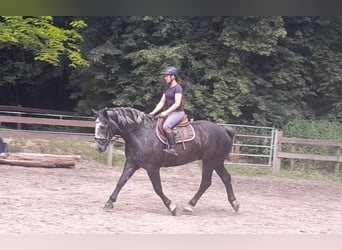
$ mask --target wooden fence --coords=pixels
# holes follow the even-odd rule
[[[21,105],[16,106],[0,105],[0,111],[9,111],[16,112],[35,113],[50,114],[59,115],[63,115],[61,116],[68,115],[75,115],[75,113],[71,111],[52,110],[48,109],[32,108],[25,107],[19,106]]]
[[[20,130],[12,129],[6,129],[0,128],[0,137],[5,138],[5,137],[20,138],[31,139],[35,138],[44,139],[74,140],[83,141],[94,141],[94,134],[78,133],[57,132],[47,131]],[[58,126],[84,127],[89,128],[94,128],[94,121],[93,121],[62,119],[45,118],[27,117],[14,116],[0,115],[0,124],[4,123],[27,124],[47,125]]]
[[[77,117],[71,115],[71,112],[56,111],[52,110],[36,109],[7,106],[0,106],[0,111],[14,111],[18,113],[12,114],[0,115],[0,138],[38,139],[57,140],[66,140],[81,141],[94,142],[94,136],[95,120],[76,120]],[[48,131],[42,131],[15,129],[2,128],[1,124],[17,124],[17,128],[21,128],[21,124],[43,125],[73,127],[84,128],[92,128],[93,132],[91,133],[60,132]],[[107,164],[112,166],[113,158],[113,148],[114,140],[109,147],[107,159]],[[25,117],[21,115],[33,115],[40,112],[40,115],[51,116],[55,118]],[[119,144],[123,143],[122,139],[120,138],[114,141]],[[59,117],[58,120],[54,117]]]
[[[336,173],[340,172],[340,164],[342,161],[341,153],[342,141],[318,140],[307,139],[289,138],[283,137],[282,131],[275,130],[274,142],[273,159],[272,164],[273,172],[279,172],[281,167],[281,159],[285,158],[292,159],[303,159],[323,161],[329,161],[336,162],[335,167],[335,171]],[[56,112],[48,112],[56,115],[58,114],[59,119],[53,118],[24,117],[17,114],[15,115],[0,115],[0,138],[7,138],[44,139],[59,140],[94,141],[94,133],[73,133],[63,132],[41,131],[10,129],[2,128],[1,123],[30,124],[73,127],[86,128],[94,128],[94,121],[84,120],[75,120],[75,117],[71,116],[68,114],[64,115],[58,111]],[[312,154],[295,152],[295,145],[319,146],[326,147],[336,147],[336,154],[332,155]],[[291,144],[291,152],[284,152],[282,145],[283,143]],[[112,165],[112,153],[113,149],[111,144],[108,154],[108,164]],[[28,110],[34,112],[47,111],[38,109],[33,111],[30,109]],[[8,106],[0,106],[0,112],[2,107],[4,109]],[[50,115],[45,113],[45,117]],[[122,139],[119,143],[123,143]],[[23,109],[21,106],[19,110]],[[14,107],[13,110],[18,108]]]
[[[283,137],[283,132],[277,130],[275,137],[274,151],[273,162],[273,172],[279,172],[281,167],[281,158],[296,159],[302,159],[322,161],[327,161],[336,162],[335,167],[335,173],[340,173],[340,163],[342,162],[341,149],[342,145],[342,141],[324,140],[309,139],[289,138]],[[330,148],[332,147],[336,148],[336,155],[316,154],[295,152],[295,145],[317,146]],[[282,143],[291,144],[291,152],[287,152],[283,151]],[[292,166],[295,163],[291,163]]]

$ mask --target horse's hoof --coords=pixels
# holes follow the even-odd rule
[[[113,207],[113,203],[110,203],[108,202],[104,205],[103,209],[106,210],[113,210],[114,206]]]
[[[170,204],[169,209],[172,215],[175,216],[177,213],[177,206],[172,204]]]
[[[190,206],[187,206],[183,208],[183,212],[187,213],[188,214],[192,214],[193,210],[194,209]]]
[[[235,211],[236,212],[240,211],[239,210],[240,205],[239,204],[236,200],[231,203],[231,204],[233,208]]]

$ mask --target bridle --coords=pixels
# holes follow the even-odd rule
[[[103,147],[106,147],[110,142],[119,138],[119,135],[115,135],[113,131],[115,129],[112,127],[117,126],[115,123],[111,123],[110,121],[106,120],[106,122],[107,124],[103,126],[106,126],[106,132],[105,136],[96,136],[96,133],[94,137],[95,142]],[[157,120],[161,118],[160,116],[154,116],[151,121],[145,123],[145,125],[150,125],[152,124]],[[134,128],[127,132],[130,133],[138,129],[139,128]],[[96,124],[103,123],[103,121],[97,120],[95,122]]]
[[[104,147],[105,147],[110,143],[113,138],[113,133],[109,133],[113,130],[112,129],[109,122],[108,121],[108,125],[106,125],[106,135],[104,138],[103,136],[99,137],[95,134],[94,138],[95,142]],[[101,121],[96,121],[95,124],[101,123]],[[118,137],[116,136],[115,136],[114,140]]]

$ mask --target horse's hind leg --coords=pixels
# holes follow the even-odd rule
[[[204,160],[202,162],[202,177],[200,185],[198,190],[191,200],[189,202],[189,206],[184,207],[184,211],[187,212],[192,212],[192,209],[197,203],[200,198],[209,187],[210,187],[212,179],[213,169],[210,165],[209,163]]]
[[[170,211],[173,214],[171,215],[176,215],[176,213],[177,207],[171,203],[171,200],[167,198],[163,192],[161,182],[160,173],[160,169],[158,168],[150,168],[146,170],[153,186],[154,190],[156,193],[162,200],[165,205]]]
[[[115,188],[113,192],[110,197],[106,203],[104,207],[104,209],[113,209],[113,202],[115,202],[121,189],[132,175],[133,175],[138,168],[133,164],[127,161],[126,160],[125,165],[123,171]]]
[[[234,194],[233,189],[231,183],[231,176],[224,166],[224,163],[220,163],[218,167],[215,168],[216,173],[218,174],[224,184],[226,188],[228,200],[235,211],[238,212],[239,208],[239,205]]]

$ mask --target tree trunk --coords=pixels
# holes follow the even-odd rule
[[[80,155],[54,155],[50,154],[20,153],[4,153],[0,155],[0,164],[7,165],[12,165],[28,167],[33,167],[56,168],[72,168],[76,166],[76,161],[80,159]]]

